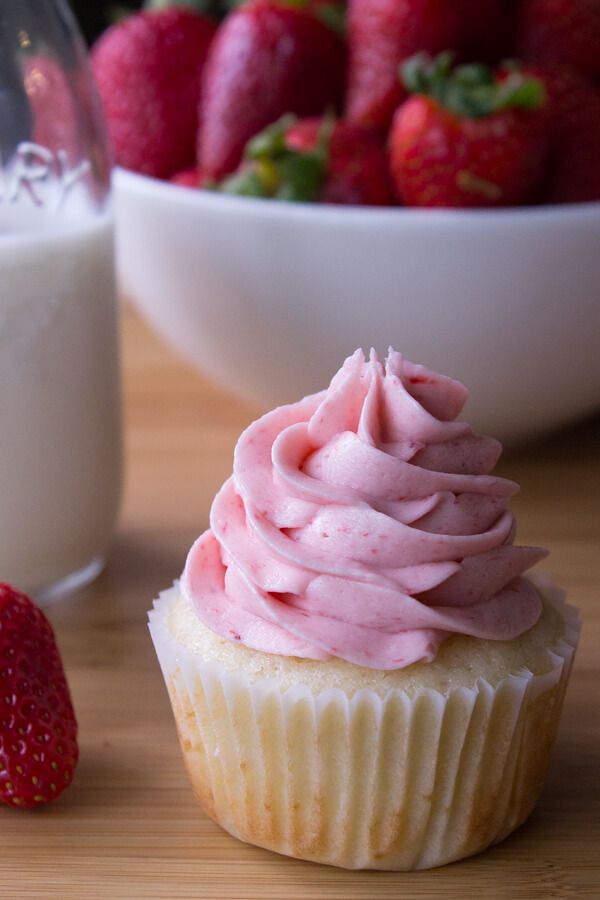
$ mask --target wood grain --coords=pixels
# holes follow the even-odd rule
[[[523,486],[514,504],[519,520],[519,541],[549,546],[553,554],[543,567],[568,589],[571,600],[581,608],[585,625],[549,779],[540,804],[528,823],[504,843],[473,859],[419,874],[352,873],[288,859],[236,842],[205,817],[192,798],[183,768],[167,698],[146,628],[146,612],[154,595],[179,575],[189,544],[206,525],[210,500],[230,470],[235,439],[256,412],[223,395],[170,354],[129,309],[124,311],[124,355],[127,477],[121,518],[107,568],[95,584],[76,596],[56,602],[49,610],[62,648],[80,722],[81,759],[73,786],[52,806],[30,813],[0,808],[0,898],[20,898],[149,898],[226,900],[340,898],[496,898],[510,900],[600,897],[600,724],[598,675],[600,667],[600,514],[600,420],[595,420],[535,445],[506,454],[501,469]]]

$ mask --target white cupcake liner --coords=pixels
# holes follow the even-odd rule
[[[170,603],[179,595],[177,588],[163,593],[150,614],[150,630],[171,699],[184,758],[195,791],[206,812],[235,837],[287,855],[344,867],[404,870],[430,868],[470,855],[505,837],[528,817],[542,788],[580,629],[575,609],[565,605],[563,593],[536,578],[546,598],[558,608],[565,620],[565,634],[551,650],[552,669],[542,676],[523,669],[493,685],[482,679],[472,688],[452,688],[446,695],[430,688],[411,695],[395,687],[383,697],[366,688],[350,698],[340,689],[325,690],[316,696],[305,684],[282,690],[274,679],[251,680],[242,670],[231,672],[215,660],[206,660],[177,641],[167,626]]]

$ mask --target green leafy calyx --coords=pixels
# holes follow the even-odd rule
[[[541,81],[526,75],[516,67],[507,70],[503,78],[499,79],[491,68],[482,64],[471,64],[453,67],[454,56],[449,50],[433,58],[424,53],[419,53],[405,61],[400,68],[400,77],[409,93],[431,96],[445,108],[462,117],[475,118],[487,116],[509,109],[536,110],[545,103],[546,95]]]
[[[331,116],[324,117],[314,147],[308,150],[296,150],[286,144],[286,134],[297,121],[295,116],[286,115],[251,139],[246,146],[243,162],[237,172],[223,180],[217,188],[220,192],[242,196],[260,197],[299,202],[313,202],[318,200],[327,172],[331,134],[335,123]]]

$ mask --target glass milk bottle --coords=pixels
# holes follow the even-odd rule
[[[42,601],[88,582],[101,570],[116,518],[121,484],[121,435],[119,369],[110,184],[110,162],[100,106],[88,66],[85,49],[68,5],[62,0],[0,0],[0,579],[30,593]]]

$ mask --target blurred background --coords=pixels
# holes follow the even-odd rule
[[[101,32],[122,9],[135,9],[141,7],[143,0],[129,0],[125,3],[119,3],[114,0],[70,0],[70,4],[76,15],[87,41],[90,45]]]

